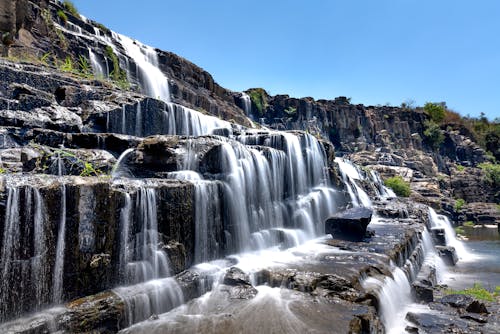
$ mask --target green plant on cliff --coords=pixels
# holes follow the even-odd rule
[[[437,150],[444,141],[445,138],[442,130],[441,130],[439,125],[432,121],[425,121],[424,126],[425,127],[424,134],[426,140],[429,145],[435,150]]]
[[[64,0],[62,4],[65,9],[66,10],[74,16],[77,17],[79,17],[79,13],[76,7],[73,3],[73,2],[68,0]]]
[[[66,24],[68,20],[68,18],[66,14],[63,10],[58,10],[57,12],[57,16],[62,20],[64,24]]]
[[[485,174],[488,181],[490,183],[495,187],[500,187],[500,164],[492,163],[482,163],[477,166],[482,169]]]
[[[105,50],[105,54],[108,59],[112,61],[113,69],[109,75],[109,78],[120,88],[125,90],[130,88],[130,84],[128,81],[126,73],[120,66],[119,60],[112,47],[108,45]]]
[[[252,102],[255,106],[258,111],[260,116],[264,116],[266,108],[268,107],[267,94],[265,90],[261,88],[254,88],[256,89],[251,89],[248,93]]]
[[[445,111],[446,111],[445,107],[439,104],[431,103],[429,102],[424,105],[424,109],[425,113],[429,116],[432,121],[439,124],[440,123],[444,120],[445,116]]]
[[[64,61],[60,64],[59,69],[64,72],[73,72],[74,70],[73,62],[70,56],[67,56]]]
[[[297,110],[298,109],[293,107],[289,107],[284,110],[284,111],[286,114],[291,116],[296,114]]]
[[[392,189],[397,196],[404,197],[409,197],[411,192],[410,188],[410,184],[404,180],[401,176],[396,176],[388,178],[384,181],[385,186],[386,186]]]
[[[466,203],[465,200],[460,198],[455,201],[455,203],[454,207],[455,211],[460,211]]]
[[[91,78],[92,76],[92,69],[88,61],[84,56],[80,55],[79,54],[78,65],[79,69],[79,73],[84,77],[87,78]]]

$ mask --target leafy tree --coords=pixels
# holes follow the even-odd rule
[[[445,117],[445,112],[446,110],[444,106],[438,104],[427,102],[424,106],[424,110],[433,122],[440,124],[444,119]]]

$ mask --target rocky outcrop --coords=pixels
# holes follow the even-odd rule
[[[325,222],[325,234],[331,234],[335,239],[357,240],[361,240],[366,237],[366,230],[372,216],[372,210],[368,208],[353,208],[338,213],[329,218]]]

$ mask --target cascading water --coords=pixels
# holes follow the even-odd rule
[[[61,303],[63,300],[63,286],[64,264],[64,256],[66,249],[65,245],[66,231],[66,186],[62,184],[61,189],[61,201],[60,216],[57,239],[56,254],[55,264],[54,268],[53,287],[53,301],[56,303]]]
[[[243,107],[243,109],[246,115],[251,115],[251,100],[249,95],[243,92],[241,94],[241,100]]]
[[[443,215],[438,215],[435,210],[429,207],[429,217],[432,229],[440,229],[444,230],[446,242],[446,245],[449,246],[454,247],[458,257],[462,260],[467,260],[471,258],[471,255],[462,242],[457,239],[451,223],[447,217]]]
[[[378,294],[381,318],[387,334],[398,334],[405,333],[406,322],[405,317],[408,305],[412,304],[413,301],[411,293],[411,288],[407,277],[403,270],[395,266],[392,271],[393,277],[386,277],[381,280],[370,277],[364,280],[362,284],[365,289],[372,290],[376,290]]]
[[[353,205],[354,206],[358,206],[371,207],[372,203],[369,197],[365,191],[356,183],[356,180],[360,180],[363,178],[360,173],[357,167],[350,161],[346,159],[342,158],[336,158],[335,161],[338,165],[343,181],[346,186]]]
[[[152,48],[123,35],[113,33],[114,39],[122,45],[127,55],[133,59],[137,67],[137,76],[144,94],[156,98],[160,99],[166,102],[170,102],[170,95],[168,79],[160,69],[158,65],[158,57],[156,51]]]

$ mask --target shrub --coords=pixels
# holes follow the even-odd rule
[[[110,59],[113,65],[113,69],[109,76],[112,81],[120,88],[125,90],[130,88],[130,84],[128,81],[126,73],[120,66],[119,60],[112,47],[108,45],[105,50],[106,57]]]
[[[435,122],[431,121],[425,121],[424,126],[425,126],[424,135],[428,144],[435,150],[437,150],[444,141],[444,136],[443,132],[440,128]]]
[[[64,0],[62,4],[65,9],[74,16],[77,17],[79,17],[79,15],[78,11],[76,7],[72,2],[73,1],[65,0]]]
[[[292,107],[289,107],[284,110],[284,111],[286,114],[291,116],[292,115],[296,114],[297,109]]]
[[[405,197],[409,197],[411,192],[409,183],[405,181],[404,180],[401,176],[395,176],[389,178],[384,181],[384,184],[388,187],[392,189],[397,196]]]
[[[456,165],[456,169],[460,172],[464,171],[465,169],[465,167],[461,165]]]
[[[65,12],[61,10],[58,10],[57,12],[57,16],[62,20],[64,24],[66,24],[68,20],[68,18]]]
[[[445,116],[445,110],[444,106],[441,105],[428,102],[424,105],[424,109],[425,113],[429,116],[432,121],[436,123],[440,123],[444,120]]]
[[[455,201],[455,205],[454,207],[455,211],[460,211],[463,207],[465,204],[465,200],[463,199],[458,199]]]
[[[68,72],[72,72],[74,71],[73,62],[70,56],[68,56],[64,59],[66,60],[61,64],[59,68],[61,71]]]
[[[253,104],[254,104],[259,113],[260,116],[263,116],[268,105],[267,100],[267,94],[265,90],[261,88],[257,88],[249,90],[249,95]]]
[[[465,231],[462,226],[459,226],[454,228],[456,234],[459,235],[465,235]]]
[[[487,179],[493,186],[498,187],[500,186],[500,164],[487,163],[483,163],[478,165],[485,173]]]
[[[476,225],[471,221],[467,221],[463,223],[463,226],[469,227],[473,227]]]
[[[461,294],[468,295],[480,300],[490,301],[494,301],[494,294],[482,287],[483,286],[479,283],[474,283],[473,287],[462,290],[451,290],[451,289],[446,291],[447,294]]]

